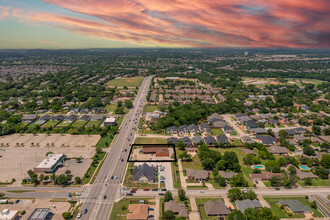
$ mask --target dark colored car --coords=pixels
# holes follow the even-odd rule
[[[280,190],[280,188],[276,187],[275,190]]]
[[[156,188],[152,189],[152,191],[159,191],[157,190],[159,189]]]
[[[161,189],[161,191],[167,191],[167,189],[163,188],[165,189]]]
[[[84,211],[84,214],[87,214],[88,210],[86,208]]]
[[[20,202],[20,200],[16,200],[15,202],[16,204]]]
[[[107,197],[105,194],[103,198],[106,199]]]
[[[164,196],[164,193],[159,193],[160,196]]]
[[[133,196],[133,194],[131,193],[126,193],[126,196]]]

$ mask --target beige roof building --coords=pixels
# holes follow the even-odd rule
[[[165,208],[164,206],[165,211],[170,210],[174,212],[174,213],[180,217],[183,217],[188,218],[189,216],[188,212],[184,205],[182,204],[180,204],[172,200],[168,202],[165,202],[164,204]]]
[[[129,213],[127,213],[126,219],[129,220],[144,220],[148,219],[148,213],[149,207],[148,209],[148,204],[129,204],[129,205],[128,209]]]

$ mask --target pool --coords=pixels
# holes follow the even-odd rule
[[[254,165],[253,167],[256,169],[261,169],[265,167],[262,165]]]
[[[36,124],[43,124],[43,121],[37,121]]]
[[[299,167],[304,170],[310,170],[310,168],[306,166],[300,165]]]

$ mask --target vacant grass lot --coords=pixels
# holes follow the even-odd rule
[[[134,143],[137,144],[166,144],[166,139],[162,138],[148,138],[138,137],[136,138]]]
[[[214,136],[216,136],[224,134],[225,133],[221,130],[223,129],[217,128],[212,128],[211,130],[211,134]]]
[[[182,161],[182,168],[183,170],[190,169],[202,170],[203,168],[201,164],[200,159],[197,154],[196,155],[192,157],[192,161],[186,162],[188,161]]]
[[[280,199],[289,199],[298,200],[303,204],[307,206],[312,210],[314,218],[315,217],[323,217],[323,216],[317,209],[311,208],[310,204],[309,200],[304,197],[277,197],[265,196],[264,198],[268,203],[277,201]],[[293,214],[293,216],[291,217],[286,214],[284,210],[285,209],[281,209],[279,204],[275,203],[270,203],[271,209],[274,215],[278,216],[280,218],[303,218],[306,216],[303,214]]]
[[[117,104],[110,104],[106,105],[105,109],[109,112],[115,112],[113,111],[117,108]]]
[[[141,84],[144,78],[145,77],[134,77],[130,78],[118,78],[111,80],[105,84],[108,86],[111,87],[125,87],[123,86],[132,87],[140,87]]]
[[[314,180],[313,178],[312,183],[311,187],[312,186],[326,186],[326,187],[330,186],[330,179],[324,179],[326,180],[319,178],[318,178]],[[302,186],[306,186],[304,182],[302,181],[298,182],[298,184]]]
[[[89,121],[86,125],[86,127],[94,127],[92,126],[98,127],[101,123],[101,121]]]
[[[153,105],[145,105],[144,108],[144,110],[142,111],[147,112],[153,112],[157,110],[161,110],[160,109],[161,106]]]

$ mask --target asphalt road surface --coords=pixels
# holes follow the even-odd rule
[[[86,219],[97,220],[108,220],[110,216],[110,211],[115,200],[120,197],[120,184],[122,176],[123,175],[130,148],[129,144],[133,144],[134,135],[137,129],[138,124],[146,99],[152,77],[150,76],[145,78],[133,103],[133,107],[126,116],[122,124],[118,134],[112,145],[108,155],[94,183],[88,190],[88,192],[82,193],[86,199],[83,199],[82,213],[87,208],[87,213],[82,215],[81,219],[88,220]]]

